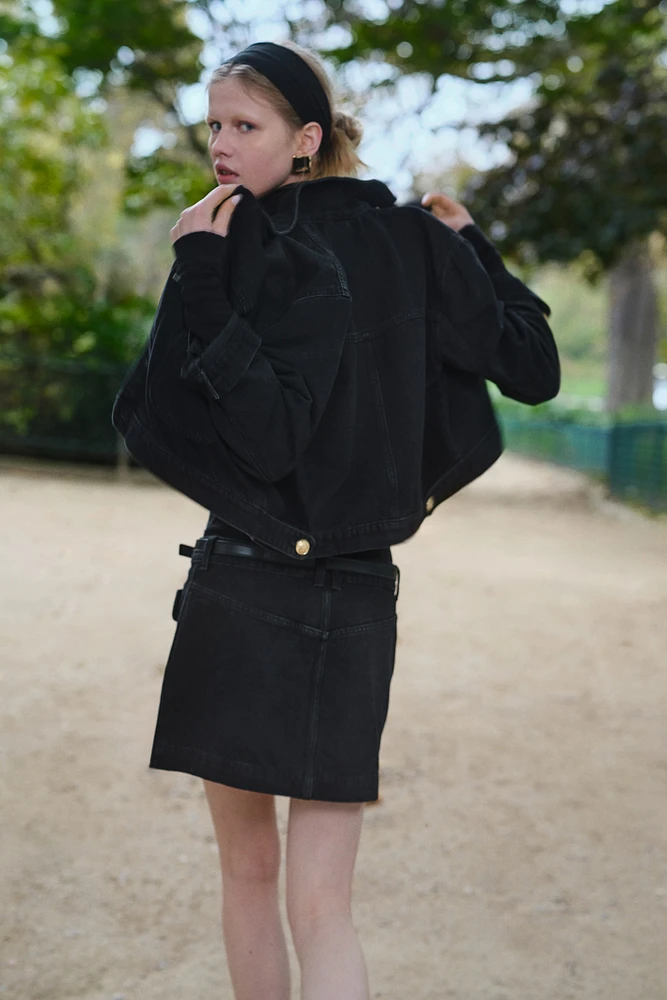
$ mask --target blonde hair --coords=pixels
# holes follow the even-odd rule
[[[356,176],[361,167],[367,167],[356,152],[363,134],[363,126],[356,117],[336,108],[333,87],[323,63],[314,52],[290,40],[277,43],[292,50],[304,59],[317,76],[325,92],[331,110],[332,124],[331,140],[327,149],[315,153],[312,158],[311,172],[303,175],[303,180],[313,180],[328,176]],[[245,64],[224,64],[215,69],[208,83],[207,88],[216,82],[229,77],[235,78],[250,92],[255,91],[272,107],[295,132],[302,128],[304,124],[282,93],[262,74],[253,67]]]

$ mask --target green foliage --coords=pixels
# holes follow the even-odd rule
[[[513,155],[512,162],[493,169],[472,181],[466,193],[467,205],[481,224],[496,233],[503,250],[523,262],[581,260],[590,279],[610,269],[619,259],[625,247],[657,230],[667,231],[667,173],[664,168],[667,127],[667,74],[644,64],[615,57],[601,64],[595,74],[561,73],[562,83],[550,90],[540,87],[538,104],[480,128],[480,134],[506,140]]]
[[[150,96],[153,102],[152,116],[158,129],[168,122],[168,127],[179,140],[173,150],[160,149],[151,156],[139,159],[126,152],[126,184],[122,208],[128,215],[141,216],[165,205],[180,210],[202,197],[213,185],[213,180],[206,186],[202,168],[208,167],[206,127],[201,124],[188,124],[183,121],[178,104],[178,87],[198,82],[203,68],[201,61],[202,39],[191,32],[187,22],[187,11],[195,6],[188,0],[124,0],[121,9],[115,0],[54,0],[54,7],[60,19],[61,31],[58,39],[63,66],[70,74],[82,70],[99,74],[99,92],[108,97],[121,86],[126,92]],[[211,15],[208,3],[197,3],[199,13]]]
[[[101,107],[76,95],[73,79],[62,69],[58,47],[31,30],[14,35],[14,42],[0,54],[0,336],[0,437],[46,434],[49,428],[75,426],[80,438],[109,420],[109,391],[119,383],[119,367],[129,364],[145,340],[154,311],[154,302],[130,289],[110,288],[100,295],[94,248],[79,238],[72,225],[72,212],[89,177],[85,158],[102,152],[107,138]],[[88,375],[72,378],[71,366],[86,361]]]
[[[550,306],[552,310],[549,322],[557,337],[559,351],[563,357],[580,365],[587,363],[591,368],[603,365],[606,354],[607,303],[606,288],[601,284],[592,287],[585,282],[580,269],[573,266],[551,265],[540,269],[537,274],[533,274],[530,285]]]
[[[380,58],[397,67],[401,73],[427,73],[436,79],[444,74],[478,80],[477,69],[482,63],[485,67],[484,82],[511,81],[552,63],[556,52],[560,52],[565,25],[559,0],[452,0],[446,3],[425,3],[418,0],[407,0],[399,6],[387,5],[385,15],[375,18],[356,13],[352,4],[328,3],[329,23],[341,25],[349,30],[351,37],[349,45],[327,50],[327,56],[342,62],[367,58]],[[501,59],[507,62],[502,67],[497,65]]]
[[[58,59],[44,39],[35,39],[30,52],[26,51],[25,41],[3,54],[0,64],[0,227],[0,281],[7,282],[7,270],[11,270],[11,281],[20,281],[22,269],[39,269],[54,276],[65,274],[65,264],[71,264],[73,248],[68,230],[68,209],[82,179],[80,150],[100,148],[106,139],[101,112],[88,106],[76,96],[72,82],[62,70]]]
[[[85,457],[103,460],[113,457],[116,447],[116,438],[108,415],[122,377],[121,366],[97,363],[94,368],[80,362],[46,358],[14,360],[0,356],[0,397],[2,404],[0,415],[0,448],[18,453],[65,457]]]
[[[100,109],[78,97],[71,79],[62,69],[59,57],[44,38],[33,38],[29,46],[22,37],[20,43],[7,49],[0,67],[0,143],[3,153],[0,163],[0,351],[5,356],[57,355],[66,358],[89,356],[105,360],[128,361],[145,335],[152,302],[128,291],[114,298],[100,299],[97,295],[97,276],[86,246],[82,245],[71,228],[71,211],[88,176],[83,157],[87,151],[101,151],[107,138]]]
[[[92,301],[89,281],[82,281],[75,295],[58,291],[37,297],[30,292],[15,290],[0,301],[0,353],[2,357],[18,359],[37,358],[85,359],[91,367],[110,362],[128,363],[134,358],[145,341],[155,307],[152,300],[136,295],[129,296],[123,301],[114,303],[107,300]],[[90,293],[85,295],[86,284]]]
[[[143,215],[157,207],[172,207],[179,212],[198,201],[214,187],[215,183],[210,168],[208,173],[202,169],[202,164],[182,155],[178,158],[173,154],[167,155],[161,152],[143,158],[129,157],[126,166],[126,183],[124,195],[124,210],[129,215]]]
[[[61,60],[66,72],[71,73],[80,67],[101,72],[105,77],[113,68],[120,69],[117,53],[123,46],[131,51],[131,61],[124,61],[124,83],[130,89],[155,91],[165,84],[195,83],[202,69],[198,59],[202,41],[192,34],[186,23],[187,0],[123,0],[122,6],[115,0],[52,0],[55,12],[63,22]]]

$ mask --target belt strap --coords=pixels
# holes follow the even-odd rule
[[[288,565],[304,565],[315,568],[320,565],[328,568],[375,575],[397,581],[398,577],[398,567],[394,564],[383,564],[356,558],[348,559],[341,557],[312,557],[297,560],[276,551],[249,543],[217,538],[211,543],[211,535],[197,540],[194,548],[184,544],[179,545],[179,554],[190,556],[196,551],[211,551],[216,553],[247,556]]]

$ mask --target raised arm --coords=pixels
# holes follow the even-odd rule
[[[531,406],[555,398],[560,388],[560,366],[557,348],[547,318],[551,312],[549,306],[506,268],[495,246],[472,221],[468,213],[455,215],[452,208],[448,217],[459,230],[437,217],[424,216],[433,264],[430,308],[435,314],[438,325],[438,340],[443,359],[450,364],[478,374],[495,383],[504,395]],[[453,207],[458,204],[447,199]]]
[[[174,244],[177,266],[175,276],[180,286],[190,349],[180,372],[185,382],[211,400],[209,411],[216,428],[246,471],[267,482],[278,481],[294,467],[314,434],[328,399],[338,369],[351,310],[351,298],[341,286],[334,267],[304,246],[277,240],[264,249],[262,307],[243,316],[233,308],[225,290],[224,278],[228,239],[211,232],[193,232],[178,238]]]

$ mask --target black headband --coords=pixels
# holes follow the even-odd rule
[[[316,74],[301,56],[285,46],[270,42],[258,42],[252,44],[225,62],[250,65],[271,81],[285,97],[296,112],[304,124],[314,120],[322,126],[323,134],[320,148],[324,149],[330,141],[332,122],[330,107],[326,94]]]

